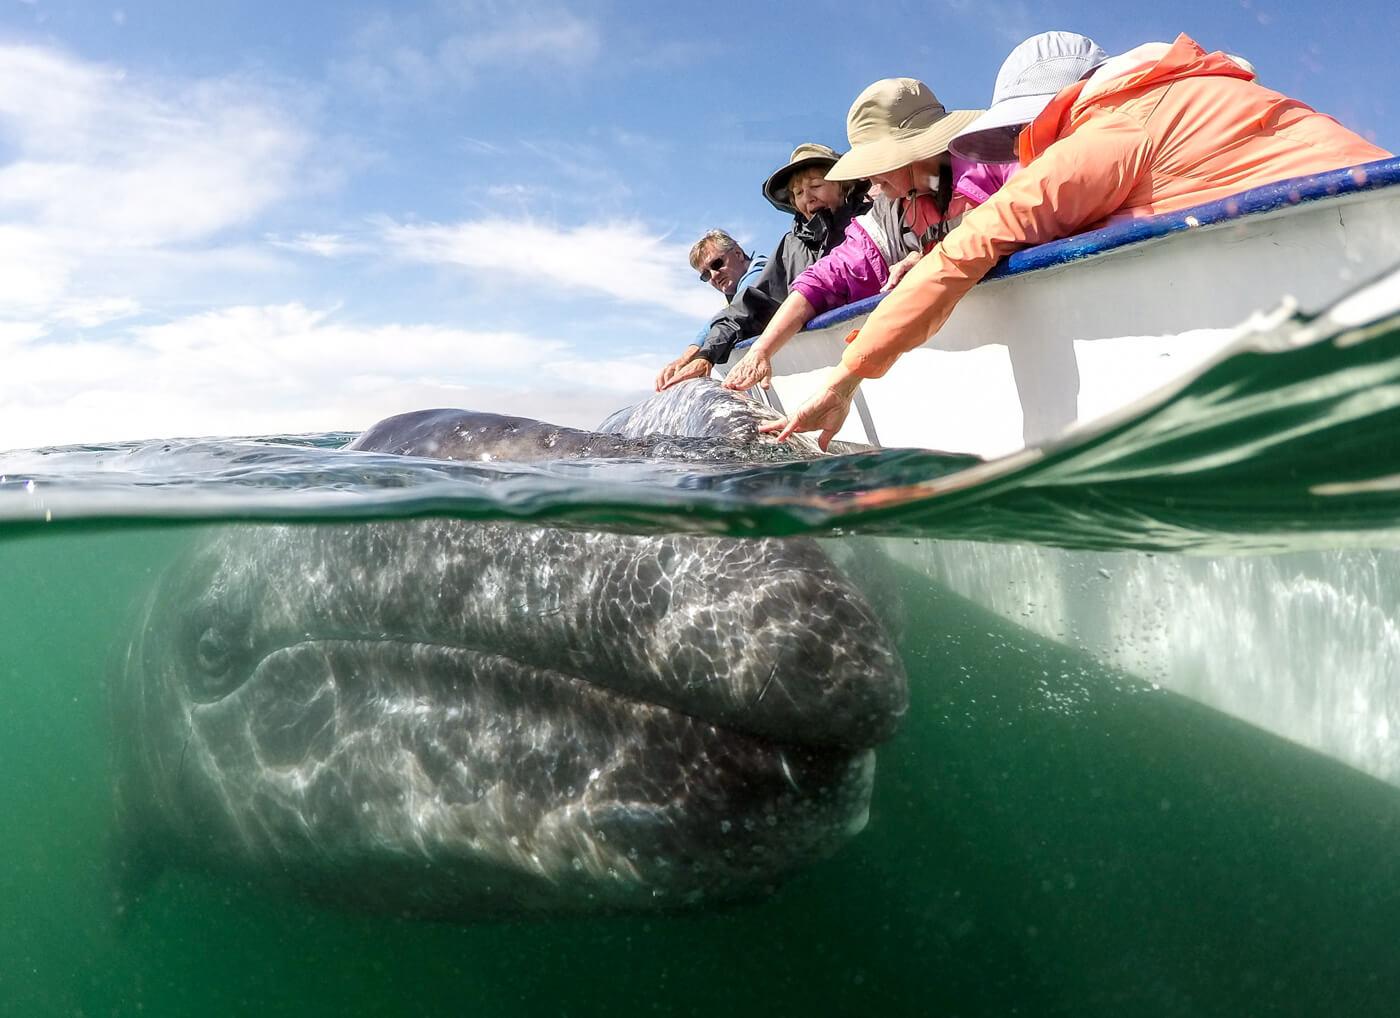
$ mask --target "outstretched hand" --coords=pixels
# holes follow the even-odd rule
[[[724,387],[731,390],[744,391],[760,385],[765,389],[771,388],[772,367],[769,358],[751,347],[744,356],[726,376],[723,383]]]
[[[706,358],[697,357],[680,365],[668,365],[656,379],[656,391],[660,392],[669,387],[687,380],[706,377],[711,373],[712,365]]]
[[[904,277],[918,262],[922,257],[922,252],[913,252],[891,266],[888,279],[882,287],[880,292],[888,292],[894,289]]]
[[[776,433],[777,441],[784,442],[796,432],[820,431],[817,441],[819,448],[826,452],[830,443],[842,427],[850,411],[852,397],[843,395],[835,389],[829,387],[821,390],[804,404],[798,411],[789,418],[760,425],[758,431],[769,434]]]

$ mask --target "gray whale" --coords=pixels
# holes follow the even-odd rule
[[[501,915],[668,909],[761,896],[794,871],[835,851],[867,822],[876,745],[891,734],[907,706],[907,681],[890,639],[867,603],[813,541],[601,534],[509,524],[430,519],[338,525],[248,525],[219,531],[168,572],[154,592],[114,690],[119,812],[134,872],[173,864],[220,870],[336,904],[405,916],[466,920]],[[348,448],[453,459],[663,456],[698,462],[792,457],[753,432],[765,409],[716,385],[692,384],[660,393],[595,433],[465,411],[424,411],[389,419],[365,431]],[[681,436],[649,434],[659,421]]]

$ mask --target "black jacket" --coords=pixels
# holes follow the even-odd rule
[[[714,364],[726,362],[733,347],[739,342],[760,335],[787,296],[792,280],[844,240],[845,231],[851,220],[869,209],[866,183],[861,181],[838,210],[819,210],[810,221],[796,216],[792,229],[784,235],[757,281],[736,294],[728,306],[713,318],[698,355]]]

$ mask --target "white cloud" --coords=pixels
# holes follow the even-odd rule
[[[519,206],[537,214],[555,214],[561,209],[572,209],[575,214],[600,215],[600,210],[635,208],[634,179],[641,153],[635,153],[621,167],[616,159],[620,145],[595,145],[573,137],[528,137],[529,126],[514,129],[511,137],[489,144],[477,139],[459,145],[466,161],[467,199],[501,215],[501,206]],[[646,151],[647,159],[662,158],[663,143]]]
[[[9,348],[31,342],[44,334],[45,330],[44,323],[20,321],[0,321],[0,351],[9,352]]]
[[[0,312],[21,310],[31,312],[39,312],[61,298],[68,287],[70,276],[79,257],[79,250],[42,230],[25,225],[0,225]]]
[[[463,148],[472,152],[489,155],[502,155],[505,150],[500,144],[472,137],[464,137],[458,140]]]
[[[355,254],[367,253],[370,249],[368,245],[348,238],[341,234],[306,232],[302,232],[291,238],[267,237],[269,243],[276,247],[297,252],[314,254],[324,258],[335,258]]]
[[[539,200],[541,196],[552,196],[548,190],[542,187],[515,183],[509,184],[489,185],[484,188],[485,195],[495,203],[514,202],[524,204],[533,200]]]
[[[0,167],[0,213],[9,223],[0,229],[0,309],[61,313],[61,306],[111,297],[84,291],[83,270],[111,261],[205,242],[249,222],[290,193],[310,141],[307,131],[269,94],[235,79],[164,80],[136,78],[117,67],[86,62],[56,50],[34,45],[0,45],[0,132],[14,156]]]
[[[435,16],[379,15],[363,25],[353,38],[346,56],[332,64],[331,75],[347,86],[391,101],[415,98],[450,87],[472,87],[484,72],[556,74],[562,70],[593,66],[601,52],[603,35],[596,22],[554,5],[534,6],[527,3],[472,0],[437,6]]]
[[[634,355],[636,356],[600,359],[566,358],[552,360],[545,367],[546,373],[562,382],[572,382],[590,389],[628,394],[651,389],[662,362],[656,355]]]
[[[100,297],[88,299],[71,300],[60,303],[52,311],[50,317],[59,322],[72,324],[82,328],[94,328],[101,325],[140,314],[142,310],[140,303],[125,297]]]
[[[0,169],[0,201],[9,213],[29,211],[34,223],[82,231],[107,243],[137,245],[176,242],[202,237],[248,219],[285,194],[308,140],[289,118],[236,82],[200,81],[151,86],[135,83],[121,70],[83,63],[53,51],[25,46],[0,47],[0,122],[14,140],[20,156]]]
[[[547,9],[531,12],[519,12],[483,31],[464,32],[445,38],[438,50],[438,59],[454,78],[466,81],[487,66],[520,63],[544,63],[551,67],[588,65],[596,58],[601,48],[600,32],[595,24],[561,9]]]
[[[545,287],[553,286],[604,294],[622,303],[660,307],[701,320],[723,307],[723,300],[712,288],[700,283],[688,265],[689,245],[673,243],[633,222],[601,223],[572,228],[558,227],[535,222],[490,218],[453,224],[388,225],[383,234],[391,250],[405,260],[430,264],[461,266],[478,274],[506,276]]]
[[[651,378],[630,365],[609,373],[607,365],[594,365],[596,376],[579,378],[563,342],[519,333],[478,331],[425,324],[356,325],[328,311],[289,305],[226,308],[159,325],[130,328],[120,342],[44,342],[33,325],[21,322],[0,323],[0,349],[5,349],[6,371],[0,374],[0,448],[175,436],[278,434],[360,429],[381,418],[413,408],[449,406],[535,416],[574,426],[591,427],[613,410],[642,395]]]

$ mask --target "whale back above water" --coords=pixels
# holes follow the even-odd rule
[[[904,672],[880,621],[814,541],[601,534],[450,518],[329,525],[231,527],[207,539],[161,581],[130,649],[115,701],[122,774],[117,796],[126,828],[150,858],[227,871],[337,904],[399,914],[464,920],[506,914],[675,908],[761,896],[794,870],[828,855],[864,826],[873,779],[873,747],[892,733],[908,702]],[[703,435],[662,436],[574,431],[523,419],[440,410],[391,417],[357,437],[350,449],[462,459],[701,457],[700,440],[718,460],[773,446],[749,430],[735,441]],[[707,401],[711,417],[737,418],[748,400],[713,386],[703,401],[682,386],[653,398],[678,421]]]
[[[785,443],[779,444],[773,438],[758,434],[758,426],[777,422],[782,419],[776,411],[752,398],[724,389],[717,381],[698,380],[672,387],[611,415],[599,426],[598,431],[633,438],[666,435],[682,435],[735,446],[776,448],[793,458],[812,458],[824,455],[813,439],[803,434],[795,434]]]
[[[757,431],[759,425],[780,419],[774,411],[750,398],[724,389],[715,382],[702,380],[670,388],[611,416],[594,432],[524,418],[451,409],[421,410],[391,417],[372,426],[349,444],[350,449],[458,460],[491,460],[521,462],[569,459],[647,458],[711,463],[738,462],[780,462],[823,455],[812,439],[799,433],[783,444]]]

